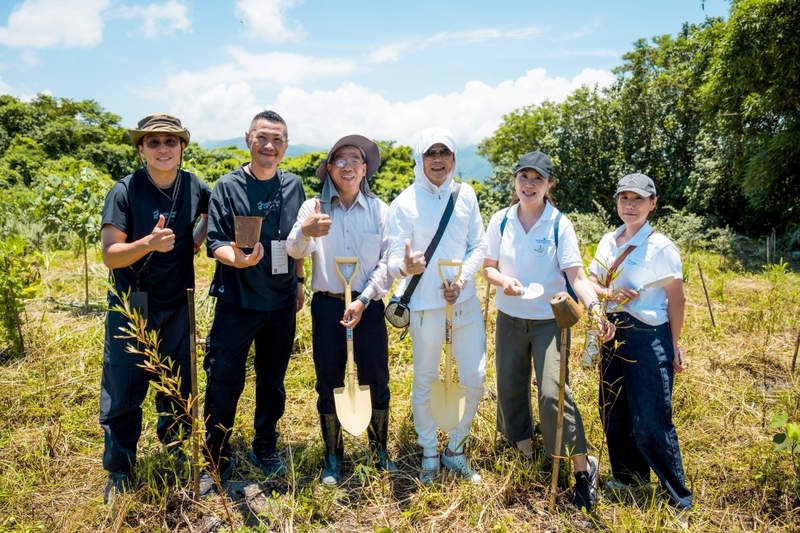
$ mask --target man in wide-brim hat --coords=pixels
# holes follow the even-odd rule
[[[324,484],[335,485],[342,481],[343,442],[341,425],[336,413],[333,390],[344,385],[347,356],[346,343],[346,328],[352,328],[354,358],[358,368],[358,385],[369,385],[372,406],[371,419],[368,431],[370,447],[376,468],[394,473],[396,469],[387,452],[387,444],[390,392],[388,386],[388,341],[382,297],[390,288],[392,280],[388,273],[386,258],[388,248],[387,205],[370,191],[368,181],[382,164],[378,145],[361,135],[349,135],[337,140],[315,174],[324,182],[321,196],[305,201],[287,240],[287,252],[297,259],[311,255],[313,264],[311,313],[313,324],[313,354],[317,379],[318,408],[325,451],[325,456],[321,479]],[[357,268],[351,287],[352,304],[345,308],[344,284],[337,274],[336,257],[357,257],[357,266],[341,264],[342,274],[348,279]]]
[[[115,289],[108,294],[109,308],[120,305],[124,294],[147,322],[147,329],[159,331],[159,354],[174,361],[173,371],[181,378],[180,397],[185,400],[191,393],[188,310],[186,289],[194,287],[193,258],[205,238],[210,187],[193,174],[180,169],[181,158],[190,136],[177,117],[157,112],[143,118],[129,134],[144,163],[144,167],[118,181],[108,193],[103,210],[101,236],[103,262],[110,270]],[[127,352],[131,339],[120,338],[128,320],[121,312],[109,311],[106,320],[100,404],[100,422],[105,434],[103,466],[109,472],[104,497],[107,503],[118,493],[128,491],[132,485],[132,470],[136,463],[136,449],[142,426],[142,404],[154,375],[140,366],[145,357]],[[180,434],[189,435],[192,427],[185,405],[159,391],[156,397],[158,438],[165,444],[174,442]]]

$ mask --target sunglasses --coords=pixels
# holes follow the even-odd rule
[[[180,143],[179,139],[175,137],[166,137],[163,141],[157,138],[152,137],[145,140],[143,144],[150,149],[157,149],[163,144],[169,148],[173,148],[177,147]]]
[[[450,157],[453,153],[450,149],[444,148],[437,150],[432,148],[423,153],[424,156],[430,158],[446,158]]]

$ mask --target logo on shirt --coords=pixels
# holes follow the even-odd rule
[[[175,212],[170,212],[162,213],[157,210],[153,211],[153,216],[154,220],[158,219],[161,214],[165,217],[165,220],[169,218],[170,220],[175,218],[176,214]]]
[[[257,208],[265,214],[269,213],[273,209],[277,209],[280,205],[280,199],[273,199],[275,200],[261,201],[257,203]]]
[[[540,238],[534,240],[535,246],[533,249],[534,254],[539,257],[544,256],[548,249],[551,245],[552,241],[547,238]]]

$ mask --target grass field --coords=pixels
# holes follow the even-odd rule
[[[145,425],[140,444],[137,491],[103,505],[102,433],[97,420],[104,316],[102,310],[107,272],[96,254],[91,264],[91,298],[97,311],[87,314],[70,303],[83,301],[82,261],[68,252],[47,253],[41,268],[43,287],[39,297],[27,303],[26,356],[4,362],[0,375],[0,531],[94,532],[109,531],[348,531],[371,532],[668,531],[676,528],[656,482],[624,496],[603,490],[596,512],[584,515],[569,506],[571,475],[564,475],[556,514],[547,511],[548,476],[540,458],[527,462],[495,433],[494,310],[490,304],[486,393],[474,425],[469,454],[484,476],[482,485],[470,485],[446,473],[430,488],[415,481],[421,454],[412,425],[410,398],[412,372],[410,339],[400,339],[396,329],[390,332],[392,406],[389,449],[403,474],[392,479],[367,467],[367,438],[345,436],[347,482],[337,488],[324,487],[317,481],[323,453],[316,411],[308,309],[299,314],[296,347],[286,381],[287,411],[279,426],[283,452],[293,467],[288,478],[269,482],[247,460],[253,417],[253,378],[251,369],[232,437],[238,466],[225,498],[215,495],[196,505],[186,497],[172,458],[156,439],[152,392],[145,405]],[[770,421],[775,412],[788,411],[791,420],[800,420],[800,371],[790,372],[799,325],[800,277],[780,267],[744,269],[741,261],[706,253],[685,255],[688,303],[683,342],[690,368],[675,380],[675,418],[695,507],[691,515],[692,531],[800,531],[800,509],[793,510],[796,478],[788,451],[772,452]],[[579,366],[585,324],[575,327],[571,364],[572,386],[585,422],[591,453],[601,458],[601,473],[609,474],[597,408],[597,374]],[[214,263],[198,257],[198,326],[207,332],[214,304],[206,295]],[[713,327],[696,267],[701,260],[716,322]],[[204,390],[204,374],[200,370],[200,391]]]

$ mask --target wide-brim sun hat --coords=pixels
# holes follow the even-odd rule
[[[328,173],[326,165],[330,162],[338,149],[347,146],[353,146],[359,148],[367,164],[367,171],[364,179],[368,180],[372,177],[380,166],[381,162],[380,150],[375,142],[361,135],[354,134],[343,137],[338,140],[329,151],[325,159],[317,168],[316,174],[319,179],[324,180],[328,178]]]
[[[655,185],[652,179],[646,175],[639,173],[632,173],[621,178],[618,183],[618,187],[614,195],[615,199],[621,192],[633,192],[643,197],[657,196],[657,193]]]
[[[139,121],[137,125],[137,129],[129,129],[128,132],[134,146],[138,146],[144,136],[154,133],[170,133],[175,135],[189,144],[190,140],[190,134],[188,130],[182,126],[180,119],[174,116],[163,113],[155,113],[146,116]]]

